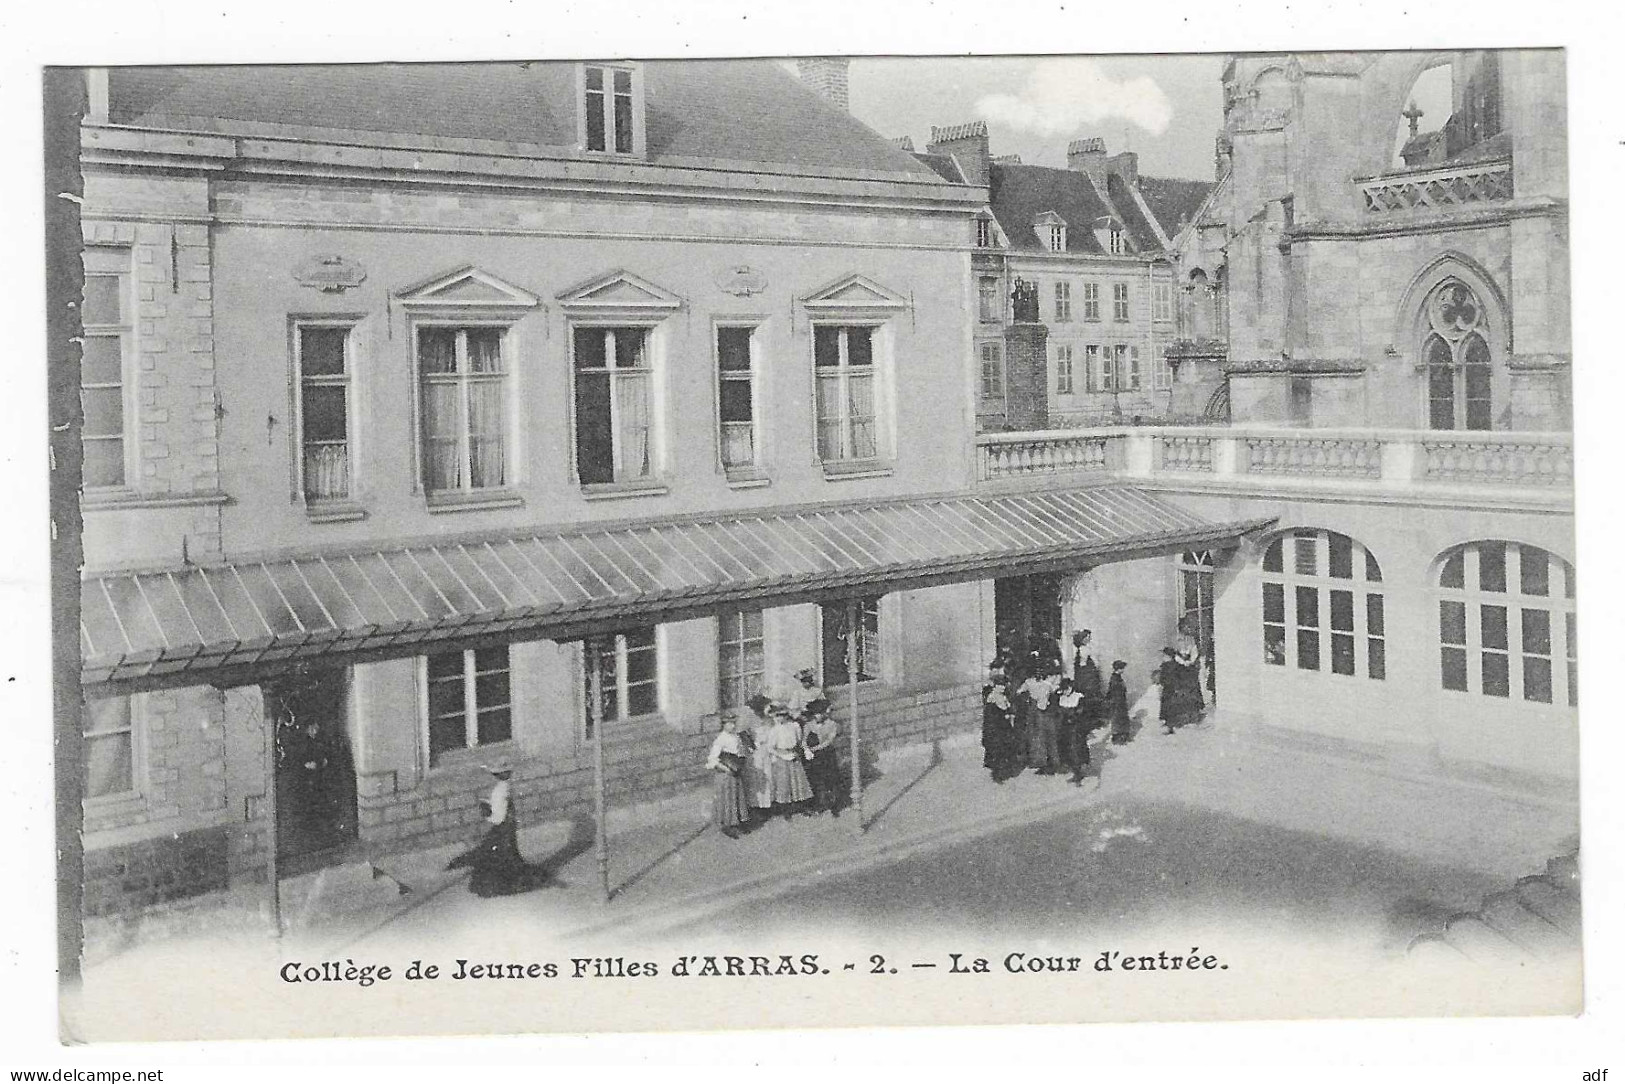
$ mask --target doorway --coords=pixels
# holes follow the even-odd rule
[[[1205,689],[1210,701],[1216,695],[1216,669],[1213,649],[1215,620],[1214,602],[1215,566],[1213,552],[1204,550],[1183,552],[1178,559],[1177,620],[1179,629],[1193,637],[1206,664]]]
[[[1023,660],[1033,651],[1059,659],[1063,620],[1062,590],[1066,577],[1060,573],[1002,578],[995,580],[995,628],[1000,652]]]
[[[359,837],[354,762],[346,727],[348,700],[348,670],[312,672],[282,686],[277,692],[275,752],[276,847],[282,876],[294,876],[341,860],[348,846]]]

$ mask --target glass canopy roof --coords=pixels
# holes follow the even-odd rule
[[[1270,521],[1214,523],[1131,487],[1112,485],[1052,492],[903,499],[566,528],[497,537],[439,539],[387,549],[339,551],[90,577],[82,582],[81,648],[86,691],[120,692],[188,684],[244,685],[319,660],[332,664],[402,656],[444,647],[536,639],[569,640],[629,626],[762,607],[1089,565],[1223,544]]]

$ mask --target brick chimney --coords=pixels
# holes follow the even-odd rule
[[[1107,167],[1109,172],[1116,174],[1130,187],[1138,186],[1138,166],[1137,153],[1130,151],[1126,151],[1110,157],[1107,161]]]
[[[952,155],[957,161],[968,182],[974,185],[985,186],[990,183],[990,153],[988,132],[984,120],[946,127],[932,126],[930,140],[927,146],[927,153]]]
[[[848,79],[849,59],[843,57],[797,58],[797,71],[801,80],[843,112],[849,112],[848,91]]]
[[[1103,183],[1106,169],[1106,149],[1104,139],[1100,137],[1091,137],[1070,141],[1067,150],[1067,169],[1089,173],[1099,183]]]

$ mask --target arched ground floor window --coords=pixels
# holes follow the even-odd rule
[[[1448,549],[1439,559],[1437,580],[1439,633],[1440,683],[1444,690],[1529,703],[1578,705],[1578,690],[1574,568],[1567,561],[1539,547],[1499,541],[1479,541]]]
[[[1337,532],[1302,528],[1278,536],[1267,545],[1262,564],[1262,624],[1265,667],[1383,681],[1386,677],[1386,625],[1381,570],[1374,556],[1361,544]]]

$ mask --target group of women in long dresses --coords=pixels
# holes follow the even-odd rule
[[[831,714],[831,707],[809,671],[798,672],[794,689],[781,701],[756,693],[746,703],[750,716],[724,715],[706,762],[714,777],[713,823],[724,835],[735,838],[757,825],[775,817],[786,819],[798,814],[838,813],[846,802],[836,744],[840,728]]]

